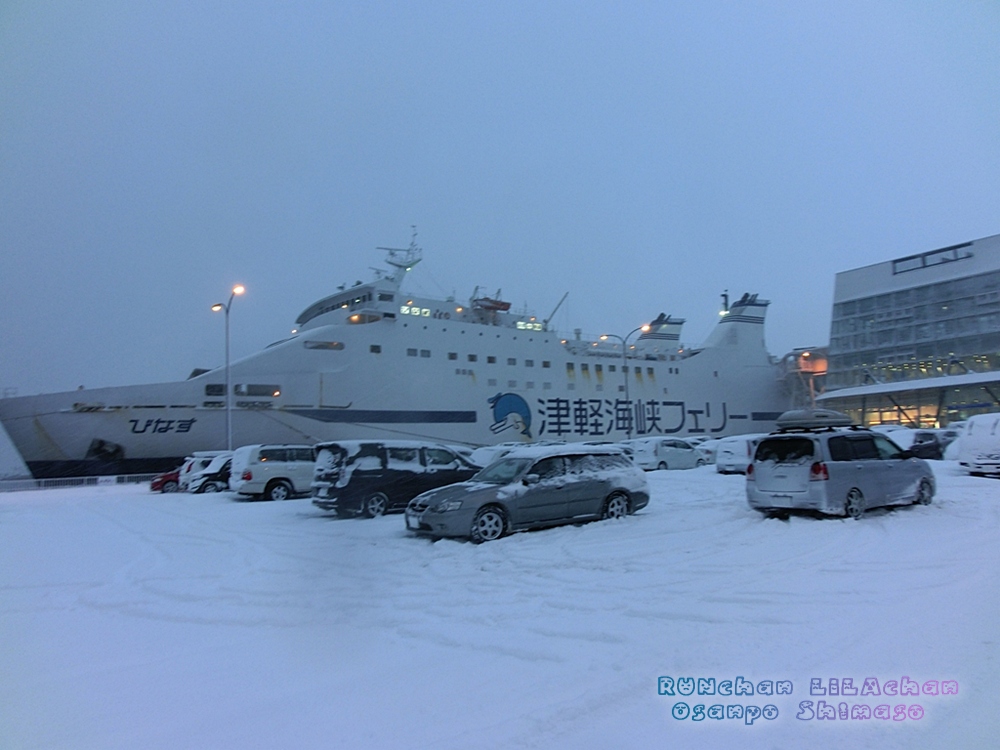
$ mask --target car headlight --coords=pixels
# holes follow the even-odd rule
[[[439,503],[435,508],[435,512],[441,513],[458,510],[462,505],[462,501],[458,500],[447,500]]]

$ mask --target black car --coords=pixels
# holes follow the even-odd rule
[[[313,504],[324,510],[335,511],[340,515],[363,515],[375,517],[391,511],[405,509],[410,499],[428,490],[467,480],[480,469],[446,446],[415,441],[385,440],[381,441],[340,441],[318,444],[315,448],[317,457],[312,488]]]

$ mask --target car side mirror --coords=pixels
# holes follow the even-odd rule
[[[529,486],[540,482],[540,476],[537,474],[529,474],[524,477],[523,482],[524,485]]]
[[[907,459],[915,457],[915,453],[911,450],[902,450],[897,456],[898,458],[903,459]]]

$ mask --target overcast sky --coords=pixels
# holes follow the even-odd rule
[[[771,353],[827,343],[835,272],[1000,233],[1000,6],[995,0],[812,2],[303,2],[274,3],[5,0],[0,7],[0,384],[7,395],[175,379],[223,363],[224,319],[209,310],[238,281],[248,288],[232,312],[233,357],[245,356],[288,334],[299,312],[343,283],[369,279],[382,257],[376,245],[406,246],[414,224],[426,259],[409,277],[412,290],[467,299],[477,284],[545,317],[568,290],[556,322],[560,329],[623,333],[663,312],[687,318],[683,340],[699,344],[717,319],[721,292],[756,292],[771,301],[766,334]]]

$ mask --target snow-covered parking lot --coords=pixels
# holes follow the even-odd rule
[[[963,476],[954,462],[939,462],[935,504],[873,512],[860,521],[803,517],[765,520],[747,508],[740,476],[720,476],[710,468],[649,474],[653,500],[643,512],[627,519],[520,534],[483,545],[410,537],[398,515],[371,520],[340,520],[321,513],[306,499],[277,503],[235,501],[231,495],[159,495],[127,486],[0,494],[0,748],[540,748],[763,747],[994,748],[1000,728],[1000,596],[1000,481]],[[889,719],[840,719],[840,703],[847,712],[888,705]],[[716,695],[683,695],[688,677],[715,683]],[[753,695],[719,696],[725,681],[755,686]],[[694,719],[699,704],[711,715],[740,713],[743,717]],[[826,695],[809,695],[812,679],[820,680]],[[792,694],[775,694],[776,682],[792,683]],[[921,694],[888,696],[897,684]],[[804,718],[830,711],[835,719]]]

